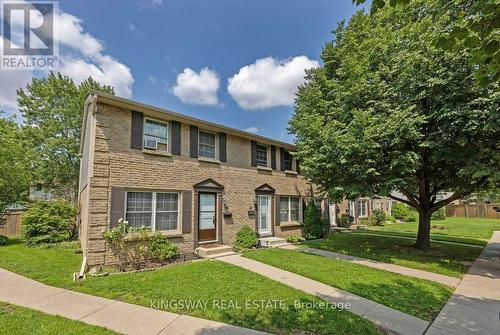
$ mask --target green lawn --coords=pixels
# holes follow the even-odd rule
[[[296,273],[309,278],[358,295],[422,319],[430,321],[434,319],[454,291],[451,287],[425,280],[408,277],[390,272],[371,268],[365,266],[296,251],[280,249],[267,249],[244,253],[245,257]]]
[[[311,309],[295,308],[295,302],[320,302],[320,299],[236,266],[217,261],[199,261],[172,266],[152,271],[130,274],[123,274],[104,277],[88,277],[85,281],[73,283],[70,275],[79,269],[81,256],[73,253],[71,249],[63,248],[48,249],[30,248],[17,242],[6,246],[0,246],[0,267],[40,281],[52,285],[150,307],[152,302],[165,301],[182,301],[200,299],[207,302],[206,308],[183,309],[171,307],[166,310],[280,334],[380,334],[374,324],[345,310]],[[285,308],[244,308],[247,301],[259,302],[269,300],[281,301]],[[222,307],[231,303],[239,308],[218,308],[217,304]]]
[[[439,240],[482,245],[486,245],[487,241],[491,238],[493,231],[500,230],[500,220],[475,218],[449,217],[444,220],[438,221],[432,221],[432,225],[436,225],[445,229],[431,229],[431,238],[434,240]],[[383,226],[376,226],[370,227],[370,230],[380,232],[405,236],[415,237],[418,229],[418,223],[397,223],[395,224],[387,224]]]
[[[110,335],[116,333],[104,328],[88,325],[84,323],[64,318],[59,316],[49,315],[44,313],[10,304],[0,302],[0,334],[20,334],[43,335],[63,334],[72,335]]]
[[[351,255],[423,270],[460,278],[466,273],[470,265],[480,254],[482,249],[474,246],[458,245],[454,245],[445,243],[431,242],[431,250],[427,251],[418,250],[414,246],[414,240],[400,238],[380,235],[381,236],[368,235],[353,233],[333,233],[326,239],[307,242],[304,244],[310,247]]]

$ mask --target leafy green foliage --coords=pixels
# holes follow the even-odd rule
[[[436,44],[445,50],[454,50],[459,53],[464,49],[468,51],[471,55],[470,59],[471,63],[477,66],[476,72],[476,76],[480,85],[485,86],[489,83],[500,80],[500,60],[498,53],[500,49],[500,28],[499,24],[500,16],[500,2],[497,0],[484,0],[480,1],[460,0],[452,1],[442,0],[437,2],[447,10],[447,14],[451,19],[449,25],[443,29],[436,39]],[[380,9],[385,7],[388,1],[392,7],[397,5],[410,3],[410,0],[372,0],[371,13],[374,14]],[[365,0],[352,0],[358,5],[367,1]]]
[[[154,259],[161,261],[165,261],[173,258],[178,255],[178,250],[177,246],[169,241],[167,237],[160,234],[161,233],[156,233],[150,238],[149,243],[149,255]]]
[[[244,225],[238,232],[236,236],[235,244],[234,245],[234,249],[238,251],[242,251],[250,249],[255,248],[257,243],[257,236],[255,232],[250,226],[246,225]]]
[[[356,198],[362,196],[387,195],[398,189],[408,200],[401,199],[422,213],[422,233],[417,241],[417,246],[426,250],[429,246],[430,214],[447,203],[470,193],[500,185],[500,153],[497,144],[500,133],[500,120],[498,116],[500,93],[497,82],[486,88],[479,87],[474,78],[475,67],[469,63],[470,55],[467,51],[443,50],[435,46],[435,39],[454,21],[449,17],[446,5],[437,0],[413,0],[407,6],[385,7],[370,16],[361,11],[352,16],[348,24],[341,23],[335,31],[335,40],[325,46],[321,56],[325,66],[307,71],[305,84],[300,87],[289,129],[296,135],[297,157],[301,162],[301,171],[309,179],[322,187],[333,199]],[[437,201],[435,196],[440,190],[454,191],[454,196],[444,201]]]
[[[354,217],[351,216],[347,214],[342,214],[339,219],[338,221],[338,225],[341,227],[345,228],[349,228],[352,224],[354,221]]]
[[[9,241],[8,237],[3,235],[0,235],[0,245],[7,245]]]
[[[23,235],[28,245],[35,245],[47,243],[54,243],[71,240],[77,238],[77,230],[76,221],[77,207],[63,200],[57,200],[53,201],[38,201],[32,204],[26,212],[22,215]]]
[[[431,218],[431,220],[444,220],[446,219],[445,215],[445,211],[444,208],[440,208],[440,209],[432,213]]]
[[[292,235],[287,237],[287,242],[290,243],[296,243],[301,242],[305,239],[303,237],[295,235]]]
[[[401,221],[407,221],[410,215],[410,210],[408,206],[403,203],[399,202],[392,206],[392,210],[391,211],[394,218]]]
[[[322,219],[320,209],[316,205],[314,201],[310,201],[306,207],[303,225],[303,229],[304,235],[306,239],[314,239],[323,237],[328,231],[328,226],[325,227],[325,223]]]
[[[32,152],[27,147],[27,142],[20,126],[16,124],[13,120],[0,118],[0,218],[9,205],[26,201],[28,192],[30,158],[32,157]]]
[[[370,219],[370,223],[373,225],[378,226],[383,225],[386,219],[386,215],[385,212],[379,209],[374,209],[372,212]]]
[[[85,98],[92,89],[114,94],[112,87],[99,84],[90,77],[77,86],[70,77],[57,74],[51,72],[46,78],[33,78],[32,82],[28,84],[25,90],[21,89],[17,90],[19,108],[20,112],[25,119],[25,132],[31,142],[31,146],[37,153],[32,174],[33,180],[41,183],[45,186],[55,191],[57,195],[73,202],[77,200],[77,193],[79,170],[79,147],[84,105]]]

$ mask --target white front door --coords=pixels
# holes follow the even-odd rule
[[[260,235],[271,235],[271,196],[267,195],[257,195],[258,209],[258,231]]]

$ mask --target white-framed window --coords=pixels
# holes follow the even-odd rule
[[[367,217],[367,201],[365,200],[358,200],[358,209],[359,217]]]
[[[125,208],[126,218],[130,226],[137,227],[145,226],[150,228],[154,231],[180,232],[180,197],[178,192],[158,192],[136,191],[127,191],[126,194]]]
[[[285,196],[280,196],[280,222],[297,222],[301,221],[300,218],[301,206],[301,202],[299,197]]]
[[[257,166],[262,166],[267,167],[267,166],[268,158],[267,160],[268,154],[268,148],[266,145],[258,144],[256,146],[256,162]]]
[[[162,144],[168,148],[168,122],[160,121],[147,118],[146,117],[144,125],[144,141],[149,140],[153,140],[160,144]]]
[[[353,201],[349,201],[348,204],[348,212],[349,216],[354,217],[355,215],[354,210],[354,206],[355,202]]]
[[[290,152],[286,151],[284,153],[284,164],[285,170],[292,171],[293,171],[293,158]]]
[[[199,130],[198,142],[198,153],[199,157],[203,157],[207,158],[216,159],[217,157],[217,149],[216,151],[217,145],[216,134],[214,133],[202,130]]]

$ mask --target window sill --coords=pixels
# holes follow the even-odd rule
[[[285,174],[297,175],[299,174],[295,171],[289,170],[285,170]]]
[[[297,221],[293,221],[293,222],[280,223],[280,227],[296,227],[301,226],[304,224],[302,223]]]
[[[220,164],[221,162],[219,160],[210,158],[202,157],[198,157],[198,161],[203,162],[211,163],[216,164]]]
[[[148,154],[153,155],[167,157],[172,157],[172,155],[171,153],[159,150],[156,150],[144,149],[141,151],[145,154]]]
[[[267,171],[271,171],[272,173],[272,168],[261,166],[257,166],[257,170]]]

